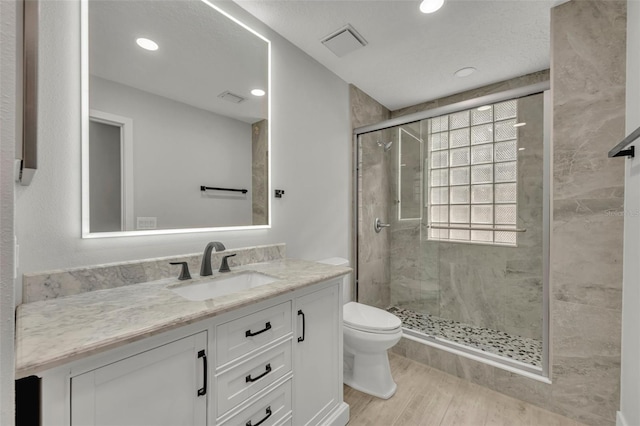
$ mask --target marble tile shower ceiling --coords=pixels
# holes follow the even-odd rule
[[[426,314],[419,313],[399,307],[393,306],[386,309],[400,318],[404,327],[418,332],[493,354],[538,367],[542,367],[542,341],[524,338],[495,330],[462,323]]]

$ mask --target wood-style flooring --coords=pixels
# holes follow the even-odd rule
[[[396,394],[388,400],[382,400],[344,386],[344,399],[350,406],[350,426],[378,425],[383,426],[400,425],[453,426],[583,426],[578,422],[445,373],[395,354],[389,353],[392,374],[398,386]]]

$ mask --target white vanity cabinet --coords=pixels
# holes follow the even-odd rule
[[[348,406],[343,402],[342,381],[342,304],[339,278],[309,286],[185,326],[47,371],[42,376],[42,408],[44,425],[110,425],[216,425],[269,426],[292,425],[345,425],[348,420]]]
[[[296,324],[297,328],[295,347],[294,375],[295,390],[294,394],[295,406],[293,424],[298,425],[317,424],[326,416],[342,401],[342,355],[341,308],[339,287],[333,286],[295,299]]]
[[[71,424],[104,426],[129,424],[136,425],[172,426],[179,425],[206,425],[207,404],[206,359],[207,335],[205,331],[87,372],[71,378]]]

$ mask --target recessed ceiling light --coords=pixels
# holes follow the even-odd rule
[[[253,89],[252,91],[251,89],[251,94],[255,96],[260,97],[265,95],[265,91],[261,89]]]
[[[138,38],[137,40],[136,38],[136,43],[142,48],[146,50],[152,51],[156,51],[159,47],[157,43],[152,40],[145,38]]]
[[[479,111],[484,111],[489,110],[491,109],[491,105],[487,105],[479,107],[476,109]]]
[[[462,78],[468,76],[472,74],[476,71],[476,68],[472,67],[466,67],[458,70],[454,73],[454,76]]]
[[[421,3],[419,8],[421,12],[427,14],[435,12],[440,9],[443,5],[444,4],[444,0],[423,0]]]
[[[524,151],[526,149],[523,147],[517,149],[520,151]]]
[[[521,127],[526,125],[526,122],[520,122],[522,123],[517,123],[512,126],[514,127]]]

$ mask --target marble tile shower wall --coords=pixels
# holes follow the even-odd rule
[[[553,402],[562,410],[583,412],[613,422],[619,405],[621,311],[622,291],[624,160],[607,158],[607,151],[625,136],[625,110],[627,1],[573,1],[552,9],[552,78],[554,114],[553,189],[553,214],[550,268],[551,272],[552,362],[554,385],[552,392]]]
[[[543,160],[543,94],[523,98],[518,102],[519,120],[528,124],[519,128],[518,146],[523,149],[518,156],[518,228],[526,228],[527,232],[518,235],[518,248],[431,241],[427,239],[428,210],[424,207],[422,220],[398,220],[398,211],[395,203],[390,203],[389,214],[393,223],[391,230],[391,304],[400,307],[476,326],[488,328],[532,339],[542,339],[543,273],[542,252]],[[391,199],[398,200],[398,149],[393,149]],[[470,100],[478,91],[466,92]],[[423,162],[428,154],[425,146]],[[466,100],[465,93],[457,98]],[[520,83],[530,79],[519,78]]]
[[[607,159],[607,151],[625,135],[626,1],[582,0],[568,2],[551,9],[551,80],[553,100],[553,156],[550,300],[550,352],[551,384],[543,383],[413,341],[403,338],[393,351],[434,367],[591,425],[613,426],[619,405],[621,308],[622,276],[624,159]]]
[[[389,255],[390,243],[388,232],[375,233],[373,226],[375,218],[380,217],[384,222],[390,200],[389,187],[389,160],[383,149],[377,145],[378,140],[389,137],[384,131],[364,135],[361,139],[362,152],[359,157],[361,162],[358,166],[358,205],[363,207],[356,212],[358,220],[358,255],[359,302],[386,309],[390,301],[390,264]],[[353,129],[383,121],[389,118],[389,111],[372,98],[354,86],[350,84],[350,101],[352,125]],[[360,149],[355,145],[354,150]]]
[[[177,277],[180,271],[179,266],[172,266],[169,262],[186,261],[192,274],[198,274],[202,257],[202,253],[125,262],[68,269],[23,274],[23,303],[28,303],[92,291],[125,286],[172,277]],[[237,256],[229,259],[230,267],[284,259],[286,252],[285,244],[270,245],[233,249],[223,252],[213,252],[212,257],[212,265],[219,265],[223,256],[235,252]]]

